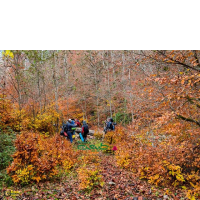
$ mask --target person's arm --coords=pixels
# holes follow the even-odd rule
[[[78,127],[76,126],[78,125],[74,124],[69,125],[72,127],[70,128]]]

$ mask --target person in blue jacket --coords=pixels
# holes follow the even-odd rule
[[[67,139],[69,138],[71,143],[73,142],[73,137],[72,139],[73,132],[72,128],[77,127],[77,126],[75,123],[74,125],[71,119],[69,119],[64,129],[64,130],[67,134],[67,136],[68,134]]]

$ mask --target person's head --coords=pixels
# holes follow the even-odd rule
[[[72,123],[72,119],[68,119],[68,122],[71,123]]]
[[[110,122],[110,118],[107,118],[107,122]]]
[[[83,125],[87,125],[86,121],[83,120]]]

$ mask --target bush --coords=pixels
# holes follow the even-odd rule
[[[79,188],[88,192],[96,188],[99,188],[103,186],[104,184],[102,177],[100,174],[101,171],[95,166],[95,167],[91,165],[87,167],[85,166],[87,165],[84,165],[78,169],[78,175],[80,182]]]
[[[54,110],[53,109],[49,109],[49,110],[42,114],[38,114],[34,122],[33,120],[31,125],[35,130],[40,132],[53,134],[55,131],[54,123],[55,125],[58,118],[59,118],[59,114]]]
[[[100,140],[103,138],[103,133],[97,131],[97,132],[94,133],[94,135],[95,139]]]
[[[60,137],[60,135],[55,135],[51,137],[46,137],[37,133],[24,132],[18,136],[15,142],[16,151],[13,156],[13,161],[11,165],[7,169],[8,174],[12,177],[14,183],[23,185],[34,182],[39,182],[43,180],[47,180],[57,175],[58,173],[58,167],[60,167],[67,170],[71,170],[77,160],[78,152],[73,152],[71,145],[67,140]]]
[[[128,136],[127,131],[120,128],[116,130],[116,133],[112,132],[108,133],[105,138],[107,142],[114,143],[117,147],[116,155],[116,159],[118,166],[129,170],[138,175],[142,179],[147,180],[148,182],[157,186],[169,187],[171,184],[174,188],[181,187],[185,190],[189,199],[198,198],[200,189],[198,183],[200,180],[200,167],[199,162],[200,156],[200,141],[198,135],[196,135],[190,131],[184,133],[184,137],[187,137],[188,140],[182,139],[183,135],[179,134],[172,137],[167,137],[160,139],[160,136],[154,136],[153,145],[151,140],[147,134],[138,133],[133,136]]]

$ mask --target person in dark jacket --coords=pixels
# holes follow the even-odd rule
[[[66,125],[64,130],[67,134],[68,135],[67,138],[69,138],[71,143],[73,142],[73,137],[72,139],[73,132],[72,128],[77,127],[77,125],[72,123],[72,121],[73,120],[69,119]]]
[[[85,142],[87,140],[87,136],[89,132],[89,128],[86,122],[87,121],[83,121],[83,124],[81,133],[84,139]]]
[[[107,118],[106,123],[105,121],[105,125],[104,132],[107,133],[109,131],[116,129],[115,128],[113,121],[113,119],[111,118]]]

